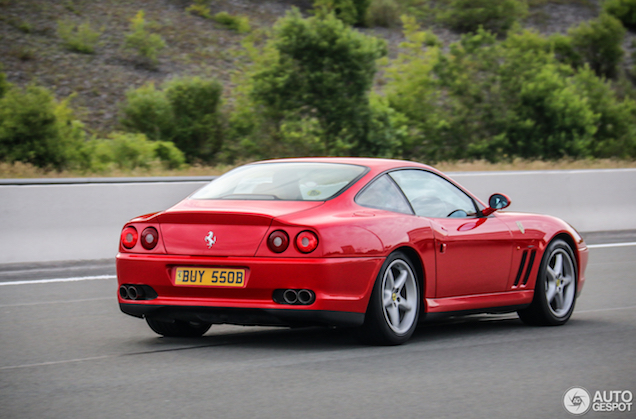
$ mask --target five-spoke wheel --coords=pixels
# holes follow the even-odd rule
[[[403,343],[409,339],[416,327],[419,315],[421,295],[420,287],[416,272],[409,258],[401,252],[394,252],[386,260],[377,278],[365,318],[365,322],[361,329],[361,337],[368,342],[393,345]]]
[[[544,254],[537,279],[534,298],[531,305],[527,308],[518,312],[521,319],[528,324],[539,325],[561,325],[568,321],[573,311],[575,305],[577,276],[576,260],[569,245],[561,239],[557,239],[549,244]]]

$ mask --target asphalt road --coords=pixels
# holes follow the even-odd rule
[[[636,245],[626,246],[594,247],[591,252],[586,285],[571,321],[563,327],[542,328],[524,326],[514,315],[476,316],[420,326],[409,343],[396,347],[371,347],[359,345],[348,330],[259,328],[253,327],[215,326],[201,339],[158,338],[141,320],[120,314],[115,298],[116,286],[112,261],[0,266],[0,418],[446,418],[574,418],[563,408],[563,395],[570,387],[583,387],[589,391],[628,390],[636,394]],[[636,242],[633,232],[620,237],[594,236],[589,243]],[[631,413],[589,411],[584,417],[612,418],[635,417],[633,405]],[[46,279],[93,277],[69,282],[50,282]]]

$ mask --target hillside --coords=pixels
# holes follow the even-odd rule
[[[9,82],[22,86],[35,82],[52,90],[59,99],[73,94],[72,106],[91,132],[102,136],[117,128],[118,105],[125,97],[126,90],[151,82],[158,84],[175,76],[196,75],[218,78],[223,84],[226,95],[232,90],[231,75],[236,66],[241,48],[241,41],[246,35],[227,29],[214,21],[189,14],[185,9],[194,2],[185,0],[104,0],[97,2],[85,0],[0,0],[0,55],[3,68]],[[598,15],[598,1],[571,0],[535,1],[525,25],[545,33],[566,32],[568,28]],[[268,28],[291,7],[297,7],[307,15],[313,2],[306,0],[221,0],[209,2],[211,13],[224,11],[234,15],[248,15],[252,31],[257,33]],[[150,69],[124,48],[125,33],[129,32],[130,20],[139,10],[143,10],[147,21],[152,23],[152,31],[162,36],[167,47],[161,52],[156,69]],[[79,24],[88,22],[93,29],[101,32],[94,54],[82,54],[67,50],[57,33],[59,21]],[[390,56],[395,56],[399,44],[403,39],[400,28],[372,28],[360,30],[389,40]],[[459,39],[459,35],[439,26],[432,29],[446,43]],[[630,40],[626,38],[625,47],[631,47]]]

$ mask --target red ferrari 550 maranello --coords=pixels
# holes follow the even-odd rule
[[[242,166],[224,174],[170,209],[132,219],[123,228],[117,262],[120,308],[124,313],[145,319],[152,330],[163,336],[201,336],[214,324],[303,326],[316,325],[355,327],[364,341],[382,344],[401,344],[411,337],[419,320],[445,315],[516,312],[525,323],[536,325],[561,325],[569,320],[582,287],[589,252],[581,236],[565,222],[550,216],[500,211],[511,204],[506,195],[493,194],[486,205],[443,174],[429,166],[407,161],[357,158],[308,158],[265,161]]]

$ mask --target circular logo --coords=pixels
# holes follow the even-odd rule
[[[566,391],[563,397],[563,404],[565,409],[570,413],[576,415],[582,415],[588,412],[591,406],[591,399],[590,395],[586,389],[579,387],[573,387]]]

